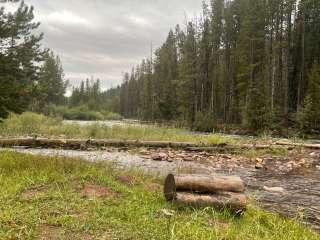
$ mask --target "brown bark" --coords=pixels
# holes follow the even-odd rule
[[[179,205],[187,205],[197,207],[213,207],[221,210],[224,209],[228,209],[240,213],[246,210],[247,201],[245,195],[243,194],[228,192],[222,192],[214,194],[208,195],[200,195],[184,192],[180,192],[176,194],[176,197],[171,201]]]
[[[285,148],[289,146],[299,146],[307,148],[320,149],[320,145],[310,144],[300,144],[284,143],[278,142],[272,145],[263,145],[247,144],[237,145],[219,144],[210,146],[206,146],[202,144],[183,142],[155,141],[147,141],[125,140],[116,140],[112,139],[102,140],[92,140],[70,139],[61,139],[31,138],[15,138],[11,139],[0,139],[0,147],[10,147],[17,146],[38,147],[59,148],[72,149],[82,149],[86,147],[139,147],[162,148],[170,148],[181,149],[198,152],[204,151],[209,152],[216,152],[227,151],[227,152],[244,149],[260,149],[281,148]]]
[[[35,147],[70,148],[81,148],[86,146],[89,147],[102,147],[106,146],[115,147],[143,147],[166,148],[170,148],[168,147],[185,149],[193,146],[200,146],[194,143],[180,142],[154,141],[147,141],[125,140],[112,140],[114,139],[106,140],[92,140],[70,139],[54,139],[36,138],[38,139],[30,138],[17,138],[15,139],[0,139],[0,146],[4,147],[21,146]]]
[[[233,176],[223,177],[218,177],[206,175],[194,175],[190,174],[186,175],[175,175],[169,174],[165,180],[164,193],[167,200],[171,200],[174,199],[179,191],[188,191],[200,193],[218,193],[223,191],[241,193],[245,191],[245,185],[243,181],[242,181],[240,177]]]

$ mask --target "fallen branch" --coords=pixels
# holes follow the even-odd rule
[[[147,141],[125,140],[112,140],[114,139],[106,140],[94,140],[72,139],[58,139],[36,138],[17,138],[15,139],[0,139],[0,146],[3,147],[24,146],[31,147],[42,147],[76,149],[81,149],[87,147],[143,147],[166,148],[176,148],[187,149],[185,148],[200,146],[200,145],[192,143],[182,142],[152,141]]]
[[[299,146],[312,149],[320,149],[320,144],[299,144],[284,142],[278,142],[274,144],[270,145],[248,144],[236,145],[220,144],[209,146],[203,144],[199,144],[187,142],[154,141],[125,140],[108,139],[102,140],[95,140],[73,139],[59,139],[37,138],[15,138],[11,139],[10,138],[6,139],[0,139],[0,147],[12,147],[16,146],[37,147],[57,148],[70,149],[83,149],[93,147],[101,148],[102,147],[139,147],[162,148],[168,148],[181,149],[190,151],[201,152],[229,152],[250,149],[254,149],[259,150],[277,148],[285,148],[289,149],[295,146]]]
[[[320,149],[320,144],[312,144],[296,143],[281,141],[279,141],[275,143],[276,145],[283,146],[300,147],[310,149],[316,149],[314,150]]]

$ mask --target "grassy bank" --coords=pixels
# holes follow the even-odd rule
[[[170,204],[165,202],[159,181],[142,175],[137,172],[120,172],[104,164],[91,164],[78,159],[40,157],[9,152],[0,152],[0,239],[138,239],[195,239],[199,240],[218,239],[240,240],[255,239],[277,240],[286,239],[290,240],[313,239],[320,239],[318,235],[290,220],[284,219],[272,214],[250,207],[247,213],[241,218],[234,218],[227,213],[219,213],[210,208],[198,210],[188,208],[182,209],[177,209]],[[168,216],[168,212],[173,210],[173,216]]]
[[[174,141],[189,142],[209,144],[209,145],[229,142],[233,142],[235,139],[217,134],[212,134],[207,136],[202,134],[197,134],[184,129],[171,128],[154,126],[142,126],[144,127],[125,125],[118,125],[110,127],[100,124],[94,124],[87,126],[81,126],[78,124],[63,124],[62,119],[58,118],[52,118],[33,113],[28,112],[21,115],[16,115],[12,114],[9,118],[0,123],[0,134],[2,137],[15,136],[32,136],[36,135],[44,136],[57,137],[62,136],[68,138],[84,138],[107,139],[118,139],[137,140]]]

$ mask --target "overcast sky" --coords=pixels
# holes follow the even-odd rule
[[[152,41],[156,49],[165,39],[170,28],[174,28],[177,23],[184,25],[185,17],[192,18],[200,14],[203,0],[25,0],[26,3],[34,6],[36,19],[41,22],[41,30],[45,35],[43,43],[45,47],[50,48],[59,55],[62,61],[66,76],[75,85],[85,78],[90,77],[100,78],[104,89],[118,85],[122,80],[123,71],[128,71],[142,59],[150,55],[150,46]],[[12,4],[0,3],[9,9],[13,8]]]

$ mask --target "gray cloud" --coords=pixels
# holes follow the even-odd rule
[[[41,31],[45,33],[44,46],[52,49],[60,56],[67,76],[75,86],[81,80],[91,76],[101,79],[104,89],[121,83],[123,71],[128,71],[143,58],[150,55],[150,46],[151,40],[156,48],[164,41],[169,30],[177,24],[183,24],[185,20],[185,16],[193,17],[201,12],[202,0],[89,0],[54,0],[50,1],[38,0],[25,0],[26,3],[34,6],[36,18],[41,22]]]

